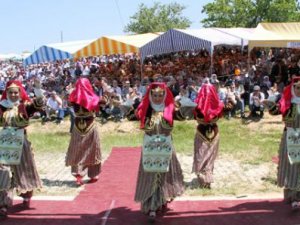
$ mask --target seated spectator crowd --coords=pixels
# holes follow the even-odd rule
[[[193,119],[194,101],[202,84],[210,82],[218,91],[219,97],[225,104],[224,113],[225,117],[229,119],[237,115],[242,118],[246,118],[245,107],[249,107],[249,116],[263,118],[265,110],[263,100],[268,99],[274,101],[278,101],[284,88],[290,81],[293,76],[299,75],[300,51],[296,49],[270,49],[254,48],[251,52],[250,64],[247,64],[248,56],[246,49],[219,47],[215,50],[212,61],[206,50],[174,53],[146,58],[142,65],[137,54],[115,55],[83,58],[75,62],[66,60],[23,67],[22,62],[14,61],[0,61],[0,94],[4,89],[6,82],[13,78],[21,81],[29,95],[33,97],[34,79],[40,79],[47,99],[45,108],[39,115],[44,123],[52,120],[59,124],[69,115],[72,123],[74,112],[68,103],[68,96],[74,87],[77,77],[84,76],[89,78],[96,94],[106,99],[106,104],[101,105],[98,115],[103,123],[111,119],[117,122],[127,119],[136,121],[135,111],[146,92],[147,86],[154,81],[165,82],[173,93],[177,108],[182,113],[180,119]]]

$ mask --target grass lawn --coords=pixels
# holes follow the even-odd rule
[[[218,123],[220,134],[220,146],[218,160],[215,168],[216,174],[221,172],[217,170],[223,169],[224,164],[230,162],[238,164],[237,174],[241,170],[247,174],[247,170],[251,171],[258,168],[263,169],[266,164],[272,167],[272,157],[277,155],[278,148],[283,127],[280,117],[272,117],[267,115],[261,121],[243,120],[236,118],[230,120],[220,119]],[[210,190],[197,188],[191,174],[195,129],[197,124],[194,120],[188,121],[175,121],[173,133],[174,146],[180,158],[184,172],[187,188],[186,195],[238,195],[247,191],[248,186],[239,181],[234,181],[230,178],[230,174],[223,178],[216,178],[215,183],[217,184]],[[65,153],[68,147],[70,138],[69,129],[69,121],[66,119],[63,124],[57,125],[51,122],[41,126],[40,120],[32,120],[28,130],[28,135],[34,149],[37,157],[47,154],[49,162],[56,160],[57,155],[61,155]],[[120,123],[110,122],[101,126],[99,122],[99,127],[101,138],[102,151],[105,158],[107,157],[114,146],[140,146],[142,142],[143,132],[139,130],[139,123],[125,121]],[[262,192],[273,191],[278,191],[275,184],[276,173],[272,170],[271,174],[264,174],[265,182],[253,191],[258,190]]]
[[[222,119],[218,122],[220,134],[220,155],[225,154],[248,163],[256,164],[269,161],[271,157],[275,155],[278,149],[283,126],[277,117],[274,121],[264,120],[258,121],[247,124],[239,119],[232,119],[230,120]],[[44,126],[37,120],[33,120],[29,128],[29,139],[32,143],[37,154],[44,152],[65,152],[68,146],[70,138],[68,121],[61,125],[57,125],[53,123],[48,123]],[[143,132],[138,129],[138,122],[130,122],[126,121],[124,126],[126,129],[120,130],[120,124],[109,123],[99,126],[101,137],[102,150],[108,155],[113,146],[140,146],[142,142]],[[187,121],[174,121],[173,139],[176,151],[181,154],[192,155],[193,149],[195,130],[197,123],[192,120]]]

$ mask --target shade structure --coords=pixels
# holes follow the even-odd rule
[[[94,39],[92,40],[75,41],[71,42],[57,43],[52,44],[44,45],[39,48],[26,58],[24,60],[24,65],[37,64],[47,62],[52,62],[58,60],[70,59],[73,58],[73,53],[77,51],[90,43],[94,41]]]
[[[83,48],[79,50],[73,54],[74,58],[102,55],[120,54],[131,53],[138,53],[141,46],[142,46],[154,39],[158,37],[162,33],[148,33],[144,34],[125,35],[111,36],[104,36],[99,38]]]
[[[23,55],[18,54],[14,53],[11,53],[7,54],[0,54],[0,60],[10,60],[8,59],[22,60],[24,58]]]
[[[140,48],[141,59],[143,59],[147,56],[151,55],[155,55],[181,51],[196,50],[206,49],[210,52],[212,52],[214,46],[219,45],[230,45],[239,46],[243,44],[243,38],[239,37],[223,32],[213,28],[204,28],[200,29],[189,29],[185,30],[179,29],[173,29],[169,30]]]
[[[244,46],[248,45],[248,42],[251,37],[253,34],[255,30],[255,28],[246,28],[239,27],[235,28],[213,28],[217,30],[236,37],[241,38],[242,42],[243,47]]]
[[[294,23],[259,23],[249,41],[249,49],[252,49],[254,47],[281,47],[285,48],[290,47],[299,47],[300,45],[300,23],[298,23],[294,22]]]

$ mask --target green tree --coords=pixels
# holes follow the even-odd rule
[[[258,23],[263,22],[296,22],[300,21],[299,3],[295,0],[215,0],[214,2],[206,4],[203,8],[202,13],[206,13],[207,17],[201,21],[204,27],[256,27]]]
[[[182,12],[186,7],[177,3],[163,4],[155,1],[153,7],[148,7],[143,4],[139,5],[139,10],[130,18],[131,20],[128,25],[125,26],[124,32],[140,33],[157,32],[163,32],[173,28],[184,29],[188,28],[191,24],[191,21],[185,17],[181,16]]]

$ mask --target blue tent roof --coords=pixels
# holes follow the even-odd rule
[[[44,45],[42,46],[31,54],[31,55],[24,59],[24,65],[36,64],[41,63],[48,62],[52,62],[58,60],[70,59],[73,58],[73,53],[74,53],[84,47],[90,43],[95,40],[87,40],[83,41],[77,41],[71,42],[59,43]]]
[[[24,65],[36,64],[45,62],[49,62],[59,60],[68,59],[73,57],[71,53],[63,51],[50,47],[46,46],[42,46],[24,60]]]

